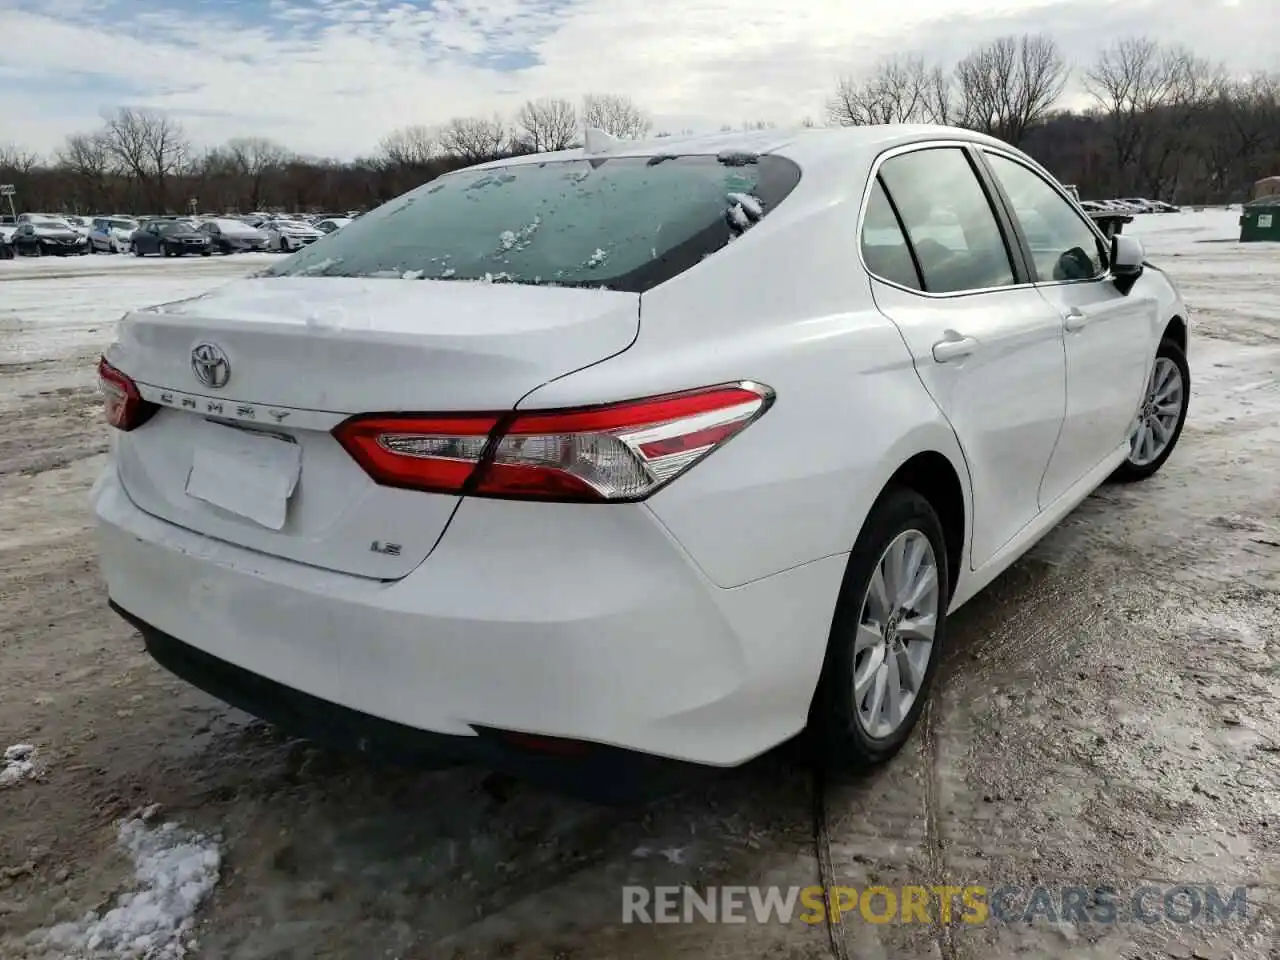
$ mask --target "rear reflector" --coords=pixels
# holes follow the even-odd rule
[[[104,397],[105,420],[111,426],[124,431],[132,430],[148,421],[158,407],[142,398],[134,381],[109,363],[102,357],[98,369],[100,389]]]
[[[353,418],[335,428],[334,435],[376,482],[384,485],[489,497],[585,502],[625,502],[644,499],[718,448],[760,416],[774,399],[770,388],[745,381],[645,399],[570,410],[540,411],[505,415],[369,416]]]

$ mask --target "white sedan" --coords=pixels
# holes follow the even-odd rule
[[[132,235],[140,226],[138,221],[131,218],[119,217],[102,217],[93,219],[88,239],[91,252],[124,253],[130,252]]]
[[[258,228],[266,233],[268,249],[285,253],[291,253],[324,237],[324,233],[304,222],[286,219],[274,219],[263,224]]]
[[[351,223],[353,220],[346,218],[328,218],[317,221],[314,226],[317,230],[325,234],[329,234]]]
[[[256,714],[360,748],[411,743],[525,772],[608,760],[613,771],[667,757],[715,767],[741,764],[808,727],[832,764],[853,769],[888,759],[903,745],[920,714],[945,647],[947,619],[1109,478],[1138,481],[1158,471],[1177,444],[1188,406],[1187,311],[1173,285],[1128,235],[1107,241],[1044,168],[1004,143],[959,129],[870,127],[618,143],[501,161],[450,174],[385,205],[261,275],[124,318],[100,368],[114,451],[93,492],[103,569],[112,605],[140,629],[153,656],[181,676]]]

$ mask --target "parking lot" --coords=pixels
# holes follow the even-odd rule
[[[1139,217],[1128,227],[1178,283],[1191,308],[1193,396],[1184,438],[1166,468],[1143,485],[1105,486],[951,622],[950,648],[930,710],[908,749],[882,770],[857,782],[817,784],[798,757],[784,750],[679,795],[636,809],[598,808],[493,777],[481,769],[396,770],[294,741],[194,691],[154,666],[132,630],[108,610],[94,555],[86,497],[107,445],[93,366],[126,308],[190,296],[276,261],[271,255],[143,260],[122,256],[0,261],[0,746],[32,745],[0,772],[0,957],[182,956],[249,958],[317,957],[706,958],[934,957],[1271,958],[1280,952],[1280,244],[1237,244],[1237,211],[1209,210]],[[834,923],[622,924],[623,885],[817,885],[1168,888],[1182,883],[1248,889],[1248,910],[1226,921],[1075,923],[1053,914],[1032,922],[870,923],[854,912]],[[146,907],[166,914],[181,935],[139,942],[119,936],[138,916],[106,912],[159,875],[167,878]]]

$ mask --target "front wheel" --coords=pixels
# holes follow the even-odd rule
[[[929,501],[911,489],[899,488],[886,492],[872,509],[850,557],[837,605],[822,673],[811,709],[810,734],[816,736],[822,762],[837,770],[861,770],[890,759],[904,745],[924,708],[943,645],[950,584],[944,535],[939,518]]]
[[[1120,482],[1132,482],[1146,479],[1156,473],[1171,455],[1179,439],[1185,423],[1190,397],[1190,373],[1185,354],[1179,345],[1171,339],[1163,339],[1158,349],[1141,406],[1129,431],[1130,455],[1113,474],[1111,479]]]

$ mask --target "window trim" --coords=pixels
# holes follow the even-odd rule
[[[1108,282],[1114,281],[1109,242],[1096,223],[1079,208],[1075,202],[1047,171],[1038,169],[1038,165],[1008,151],[986,145],[976,147],[977,159],[991,181],[992,185],[1007,213],[1010,224],[1028,268],[1028,275],[1033,278],[1032,285],[1040,287]],[[1050,278],[1041,280],[1035,267],[1031,247],[1024,233],[1011,201],[993,168],[987,163],[986,154],[996,155],[1025,169],[1043,182],[1061,198],[1094,236],[1105,252],[1106,267],[1100,274],[1087,278],[1057,280]]]
[[[877,186],[883,195],[893,217],[911,262],[917,283],[914,289],[892,281],[884,280],[904,289],[910,289],[914,292],[924,292],[925,285],[922,266],[904,224],[901,214],[884,181],[877,173],[870,181],[870,185],[867,195],[867,205]],[[858,240],[859,254],[865,266],[865,229],[863,225],[858,232]],[[868,269],[868,275],[881,279],[878,274],[871,274]]]
[[[856,243],[859,262],[865,274],[876,281],[910,294],[938,300],[972,296],[1036,286],[1025,263],[1026,251],[1018,236],[1011,232],[1015,226],[1009,220],[1002,200],[996,199],[1001,195],[992,193],[993,185],[987,182],[988,171],[975,152],[981,145],[974,141],[959,139],[937,139],[916,141],[895,146],[883,151],[875,157],[864,187],[856,228]],[[880,276],[869,269],[862,251],[862,238],[871,191],[879,178],[882,166],[889,160],[906,154],[940,148],[959,149],[965,157],[994,217],[1012,269],[1014,284],[955,291],[938,292],[909,288]],[[899,225],[914,261],[919,262],[910,237],[899,217]],[[897,216],[897,204],[886,184],[881,184],[884,190]]]

